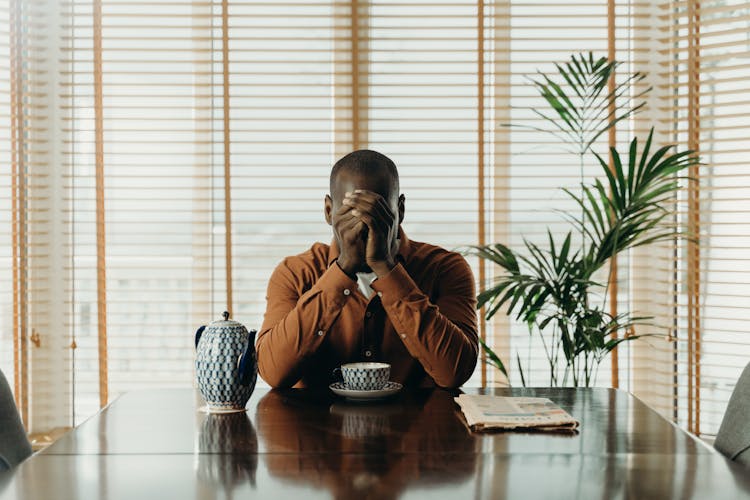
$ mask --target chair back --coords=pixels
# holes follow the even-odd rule
[[[730,459],[750,467],[750,362],[742,372],[729,401],[728,406],[714,444],[715,448]]]
[[[18,412],[11,390],[5,377],[0,370],[0,470],[4,470],[12,468],[31,455],[32,450]]]

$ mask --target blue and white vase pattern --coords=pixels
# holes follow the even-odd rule
[[[226,320],[213,322],[207,327],[200,329],[196,335],[196,374],[198,387],[207,404],[209,411],[239,411],[244,409],[254,389],[257,378],[257,355],[254,344],[255,330],[249,331],[240,323],[228,319],[228,313],[224,313]]]

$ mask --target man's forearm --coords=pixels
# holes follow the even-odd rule
[[[405,346],[412,356],[418,360],[437,385],[444,387],[458,387],[470,377],[476,364],[478,352],[478,343],[476,331],[476,315],[474,304],[473,290],[468,286],[465,293],[443,298],[442,304],[433,304],[414,282],[403,267],[399,265],[384,277],[375,281],[372,286],[379,294],[384,308]]]
[[[350,296],[356,285],[341,269],[334,265],[325,272],[311,289],[298,298],[290,296],[290,291],[280,286],[275,290],[273,284],[269,286],[269,302],[265,321],[257,342],[259,371],[262,378],[273,387],[291,387],[302,377],[305,361],[311,357],[320,347]]]

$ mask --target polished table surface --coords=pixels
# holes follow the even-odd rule
[[[700,441],[672,425],[632,395],[613,389],[465,389],[469,393],[549,397],[582,422],[579,432],[572,434],[513,432],[484,434],[468,432],[453,398],[457,393],[440,390],[407,391],[387,401],[367,404],[347,402],[326,392],[256,390],[245,413],[211,416],[201,411],[202,401],[193,389],[170,389],[128,393],[10,473],[0,473],[0,498],[80,499],[112,499],[337,498],[552,498],[557,499],[750,498],[750,471],[733,464]]]

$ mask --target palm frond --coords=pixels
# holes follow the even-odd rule
[[[646,77],[642,73],[631,74],[623,81],[617,83],[612,90],[608,90],[608,82],[621,63],[603,57],[595,59],[592,53],[572,55],[569,62],[555,65],[556,74],[552,76],[539,72],[537,77],[528,79],[553,112],[548,114],[533,107],[531,111],[551,127],[537,129],[557,136],[561,133],[579,147],[578,154],[583,154],[588,151],[600,136],[612,127],[641,110],[646,103],[640,101],[650,88],[641,91],[633,96],[629,95],[632,87]]]

